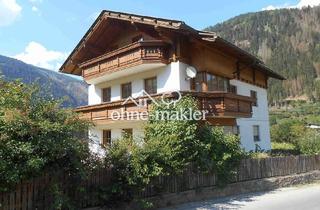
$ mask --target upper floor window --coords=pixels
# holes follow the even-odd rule
[[[253,137],[255,142],[260,141],[260,129],[258,125],[254,125],[253,128]]]
[[[122,84],[121,87],[121,98],[124,99],[125,99],[131,96],[132,95],[132,91],[131,82],[130,83]]]
[[[109,88],[103,88],[102,91],[102,102],[110,102],[111,100],[111,87],[107,87]]]
[[[207,85],[208,91],[222,91],[227,92],[229,88],[229,81],[228,79],[223,77],[217,76],[210,74],[207,73],[206,78]]]
[[[103,130],[103,134],[102,143],[103,146],[107,146],[111,144],[111,130]]]
[[[151,78],[145,79],[144,83],[145,87],[145,91],[149,94],[156,94],[157,92],[157,78],[155,77],[153,78]]]
[[[229,83],[229,79],[224,77],[218,76],[208,73],[204,72],[199,72],[194,80],[194,90],[199,92],[204,91],[219,91],[228,92],[230,84]]]
[[[255,102],[252,103],[253,106],[257,106],[258,105],[257,100],[258,100],[257,97],[257,92],[252,90],[250,92],[251,97],[256,100],[255,101]]]
[[[230,92],[234,94],[237,94],[237,86],[233,85],[230,85]]]
[[[205,75],[201,72],[197,74],[194,80],[194,90],[198,92],[204,91],[203,90],[203,85],[205,84],[204,81],[203,76]]]

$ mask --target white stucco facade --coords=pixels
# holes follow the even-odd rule
[[[157,92],[159,93],[178,90],[190,90],[190,84],[188,80],[186,80],[185,70],[188,65],[181,62],[172,62],[171,64],[161,67],[148,69],[144,71],[133,74],[128,75],[124,77],[120,77],[109,81],[105,81],[97,84],[90,84],[88,92],[88,104],[91,105],[100,104],[102,101],[102,88],[111,87],[111,101],[116,101],[121,99],[121,84],[131,82],[132,88],[132,97],[138,97],[141,92],[144,88],[144,79],[153,77],[157,77]]]
[[[143,71],[130,72],[125,76],[120,76],[111,80],[106,80],[89,86],[89,105],[92,105],[101,103],[101,93],[103,88],[111,87],[111,101],[116,101],[121,99],[121,84],[131,82],[132,92],[132,97],[138,97],[141,92],[144,88],[144,80],[148,78],[157,77],[157,92],[161,93],[170,91],[181,90],[185,91],[190,90],[190,80],[187,79],[185,70],[188,65],[181,62],[172,62],[171,64],[163,66],[147,69]],[[238,118],[236,121],[240,131],[241,145],[248,151],[257,149],[257,144],[261,150],[271,150],[269,123],[267,95],[267,90],[247,83],[236,80],[231,80],[229,83],[237,87],[237,94],[246,96],[250,96],[250,91],[252,90],[257,92],[257,106],[253,106],[253,113],[252,118]],[[111,130],[111,135],[112,141],[120,138],[122,134],[122,129],[132,129],[135,139],[143,139],[143,128],[145,122],[133,121],[128,121],[124,122],[114,122],[110,124],[97,126],[89,131],[90,136],[93,140],[91,147],[93,151],[99,152],[99,146],[102,141],[102,133],[104,129]],[[253,135],[253,126],[259,126],[260,140],[255,142]]]
[[[246,96],[250,96],[250,91],[252,90],[257,92],[257,106],[252,107],[252,118],[239,118],[236,120],[239,127],[240,133],[240,137],[242,146],[248,151],[252,151],[256,150],[256,145],[258,145],[261,150],[270,150],[271,148],[270,134],[269,121],[269,116],[267,96],[267,90],[238,80],[230,80],[230,84],[237,86],[237,94]],[[253,126],[259,126],[260,136],[260,141],[255,142],[253,136]]]

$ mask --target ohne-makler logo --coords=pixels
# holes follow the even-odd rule
[[[204,111],[194,110],[191,108],[186,108],[188,109],[182,108],[177,110],[175,109],[177,104],[182,98],[182,94],[178,91],[165,92],[161,96],[159,95],[155,98],[153,97],[144,90],[143,90],[135,97],[130,96],[121,104],[124,106],[128,104],[133,104],[142,110],[128,111],[123,108],[120,109],[120,111],[113,111],[111,114],[111,119],[116,121],[117,120],[139,120],[146,121],[150,117],[157,120],[205,120],[206,115],[209,111]],[[146,108],[150,103],[156,106],[166,106],[169,108],[174,108],[171,110],[154,111],[153,116],[149,116],[149,114]]]
[[[141,107],[146,107],[149,101],[151,101],[151,103],[159,107],[160,103],[167,105],[169,107],[172,103],[175,107],[176,103],[180,101],[182,97],[181,93],[178,91],[166,92],[161,95],[161,101],[159,101],[155,99],[149,94],[144,90],[143,90],[139,92],[139,93],[135,98],[131,96],[128,97],[122,104],[122,105],[126,105],[127,104],[131,101],[133,103],[138,107],[143,108]],[[176,95],[177,97],[177,99],[172,99],[168,100],[168,98],[172,95]]]

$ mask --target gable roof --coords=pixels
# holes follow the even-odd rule
[[[238,58],[246,61],[253,64],[252,65],[270,76],[284,81],[284,77],[276,73],[264,65],[262,61],[255,56],[251,54],[231,43],[218,36],[216,33],[212,32],[203,31],[199,31],[193,28],[186,24],[182,21],[170,19],[159,18],[119,12],[111,11],[107,10],[103,10],[95,21],[74,49],[60,68],[61,72],[72,74],[81,75],[81,72],[78,66],[79,62],[76,61],[79,60],[81,64],[84,60],[81,61],[81,55],[80,51],[85,47],[87,42],[103,23],[103,21],[109,19],[126,21],[132,23],[138,23],[166,29],[175,31],[179,33],[185,33],[194,37],[206,43],[211,43],[215,47],[219,49],[228,50],[228,53],[232,54]]]

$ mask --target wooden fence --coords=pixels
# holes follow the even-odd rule
[[[52,209],[53,199],[52,189],[53,177],[48,175],[36,178],[26,181],[22,182],[15,187],[15,190],[9,193],[0,193],[0,210],[43,210]],[[65,189],[62,193],[66,194],[71,195],[80,206],[85,207],[98,206],[99,204],[96,193],[98,188],[97,187],[101,185],[105,185],[110,183],[111,177],[111,169],[105,170],[100,170],[93,174],[89,179],[84,182],[79,182],[77,187],[83,187],[84,191],[82,192],[68,191],[68,193]],[[60,173],[56,175],[63,186],[64,181],[64,177],[62,177]]]
[[[250,159],[242,160],[238,169],[234,182],[239,182],[272,177],[303,173],[316,170],[320,170],[320,155],[316,155],[312,156],[296,156],[276,157],[261,159]],[[0,193],[0,210],[32,210],[36,209],[41,210],[50,209],[52,202],[52,196],[49,192],[50,180],[52,179],[48,176],[38,178],[18,184],[14,192],[8,193]],[[153,180],[139,196],[147,198],[161,194],[170,193],[175,193],[205,187],[213,186],[217,185],[217,180],[216,175],[212,173],[206,174],[195,171],[191,165],[180,176],[173,176],[159,177]],[[111,175],[111,170],[101,170],[84,183],[80,183],[78,184],[85,188],[84,194],[74,195],[81,204],[82,207],[88,207],[97,206],[99,203],[97,196],[94,192],[96,187],[110,183]]]

